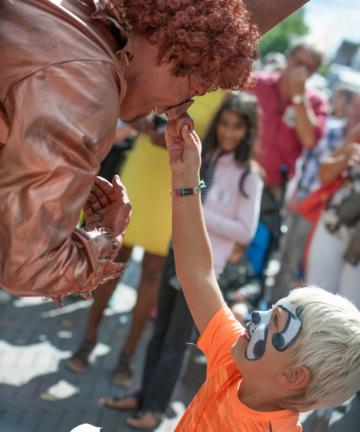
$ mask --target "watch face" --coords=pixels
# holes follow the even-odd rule
[[[294,95],[292,98],[292,103],[296,105],[302,103],[303,101],[303,96],[301,95]]]

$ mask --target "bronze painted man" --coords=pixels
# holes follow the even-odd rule
[[[131,207],[118,177],[111,184],[96,177],[100,163],[110,149],[118,117],[130,121],[155,110],[163,112],[175,107],[175,116],[183,116],[188,101],[194,96],[216,88],[233,89],[246,85],[259,36],[306,1],[304,0],[278,0],[275,6],[264,0],[204,0],[2,0],[0,7],[0,162],[1,166],[0,181],[0,285],[10,292],[20,295],[43,295],[55,298],[76,292],[86,295],[103,281],[116,276],[123,268],[116,258],[129,217]],[[86,230],[75,228],[82,207],[86,217]]]

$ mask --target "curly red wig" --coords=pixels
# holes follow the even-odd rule
[[[180,76],[190,75],[196,73],[200,75],[205,89],[209,91],[218,88],[235,90],[244,87],[248,83],[253,61],[256,57],[256,48],[259,37],[259,33],[255,25],[251,23],[249,14],[242,0],[110,0],[111,6],[117,10],[117,16],[125,17],[123,23],[124,27],[146,37],[151,44],[156,44],[159,48],[159,62],[166,62],[171,61],[175,64],[174,71],[175,75]]]

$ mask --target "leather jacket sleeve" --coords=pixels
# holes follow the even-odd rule
[[[94,290],[104,278],[109,278],[109,261],[113,244],[109,236],[99,231],[87,232],[75,228],[82,208],[89,194],[99,167],[99,163],[110,148],[114,134],[119,105],[119,91],[110,63],[78,61],[56,64],[40,70],[24,79],[11,89],[3,105],[10,126],[8,137],[1,149],[0,202],[1,215],[0,232],[1,245],[0,252],[0,286],[17,295],[38,295],[57,298],[70,293]]]

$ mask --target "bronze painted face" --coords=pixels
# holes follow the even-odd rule
[[[142,37],[134,38],[133,45],[138,47],[136,52],[141,54],[135,55],[129,66],[126,77],[127,83],[127,91],[120,107],[120,117],[126,121],[130,121],[147,115],[154,111],[158,113],[164,113],[168,111],[170,120],[182,115],[187,110],[190,105],[190,101],[193,96],[204,94],[206,89],[203,88],[202,79],[195,74],[180,76],[175,75],[175,66],[172,61],[159,63],[158,56],[159,56],[158,49],[155,45],[152,45]]]
[[[143,73],[135,75],[133,78],[129,77],[127,93],[120,108],[120,115],[122,119],[129,121],[139,117],[145,116],[154,111],[158,113],[168,113],[169,119],[170,120],[180,116],[185,112],[191,104],[191,98],[196,95],[204,94],[205,92],[201,87],[197,85],[197,80],[192,76],[175,76],[173,73],[173,66],[170,62],[151,66]]]

